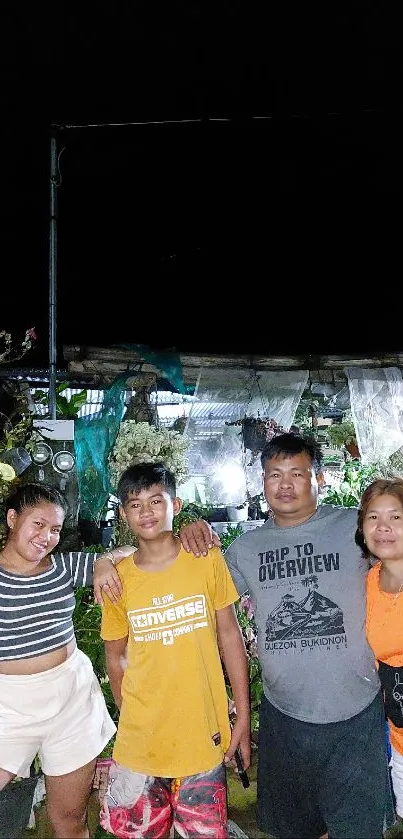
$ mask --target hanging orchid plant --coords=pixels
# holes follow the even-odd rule
[[[146,422],[139,423],[134,420],[127,420],[121,422],[118,434],[113,448],[109,458],[109,471],[111,487],[115,487],[123,471],[130,465],[142,462],[154,463],[161,461],[175,474],[177,483],[181,483],[188,478],[187,459],[186,455],[190,442],[189,438],[175,430],[167,429],[162,427],[158,428]]]

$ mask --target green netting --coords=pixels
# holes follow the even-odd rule
[[[129,374],[126,372],[115,380],[105,395],[103,405],[97,413],[75,420],[75,441],[76,464],[80,499],[80,516],[96,521],[106,504],[111,492],[108,473],[108,458],[116,439],[125,408],[124,399],[127,378]]]
[[[109,482],[108,459],[117,437],[125,408],[124,401],[127,380],[138,373],[138,369],[127,371],[116,378],[109,389],[105,393],[103,405],[97,413],[75,420],[75,446],[77,475],[80,497],[80,516],[97,522],[113,490]],[[188,392],[182,378],[182,367],[179,356],[173,352],[156,353],[144,345],[120,345],[140,352],[143,358],[152,363],[160,370],[181,394]]]
[[[174,351],[165,351],[163,352],[155,351],[144,345],[136,344],[118,344],[119,348],[131,350],[141,354],[142,358],[153,365],[160,370],[177,390],[180,394],[193,394],[194,390],[194,386],[186,386],[183,381],[182,364],[179,355]]]

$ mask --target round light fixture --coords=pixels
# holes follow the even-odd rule
[[[31,453],[31,459],[36,465],[43,466],[49,463],[52,458],[53,454],[51,447],[47,444],[43,442],[39,442],[35,444],[35,447]]]
[[[54,454],[52,461],[52,465],[55,470],[60,474],[66,474],[70,472],[74,469],[75,463],[75,459],[74,455],[70,452],[66,450],[62,450]]]

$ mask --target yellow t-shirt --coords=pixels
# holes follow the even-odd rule
[[[235,602],[239,598],[220,550],[213,547],[206,557],[196,557],[181,549],[176,559],[167,570],[159,572],[144,571],[136,566],[132,555],[121,561],[117,568],[124,590],[118,604],[114,605],[107,599],[102,611],[101,637],[105,640],[115,640],[128,635],[128,661],[122,682],[122,704],[113,755],[117,762],[137,772],[160,777],[182,777],[210,770],[221,762],[230,741],[228,703],[221,660],[217,643],[215,612]]]
[[[403,667],[403,594],[397,597],[392,593],[383,592],[379,586],[379,576],[381,568],[381,563],[377,563],[367,574],[367,608],[366,631],[367,639],[378,661],[382,661],[391,666]],[[390,741],[392,745],[403,756],[403,729],[396,726],[392,721],[388,719],[390,732]]]

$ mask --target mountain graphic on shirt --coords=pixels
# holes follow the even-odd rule
[[[312,589],[298,602],[291,593],[283,596],[280,602],[268,616],[266,623],[266,640],[269,641],[323,636],[344,633],[344,627],[343,612],[337,604],[317,591]]]

